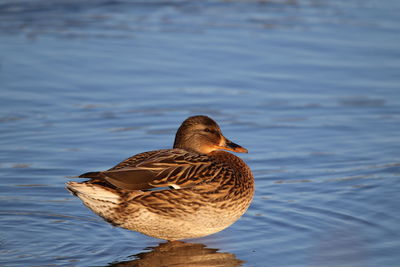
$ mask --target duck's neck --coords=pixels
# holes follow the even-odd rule
[[[222,150],[218,150],[210,153],[208,155],[213,158],[220,162],[227,163],[233,168],[235,169],[236,173],[243,174],[243,176],[249,177],[253,177],[252,173],[250,169],[246,163],[240,158],[233,154]]]

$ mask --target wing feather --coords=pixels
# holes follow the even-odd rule
[[[143,190],[158,187],[176,186],[183,187],[189,187],[204,182],[208,177],[216,177],[215,172],[219,172],[217,168],[213,168],[214,163],[211,158],[205,155],[196,154],[180,149],[169,149],[142,153],[124,161],[107,171],[100,172],[100,176],[106,181],[119,188],[127,190]],[[207,173],[210,175],[205,175]]]

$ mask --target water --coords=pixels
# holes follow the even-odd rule
[[[400,137],[400,25],[398,1],[305,1],[75,1],[1,1],[0,8],[0,245],[0,265],[5,266],[193,266],[329,266],[398,266],[400,259],[399,209]],[[210,115],[218,122],[227,137],[248,149],[251,153],[240,156],[252,167],[256,180],[256,195],[248,212],[233,226],[215,235],[173,244],[110,226],[90,211],[63,188],[68,178],[89,171],[107,169],[127,157],[143,151],[171,147],[177,126],[187,117],[196,114]]]

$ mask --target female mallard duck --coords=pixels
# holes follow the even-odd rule
[[[84,182],[67,182],[67,189],[80,198],[87,207],[106,220],[114,225],[161,239],[174,240],[196,238],[219,232],[229,226],[241,217],[250,205],[254,192],[254,180],[250,168],[238,157],[221,149],[237,152],[247,152],[246,149],[230,141],[222,135],[220,128],[216,122],[207,116],[193,116],[185,120],[177,131],[173,149],[164,149],[141,153],[127,159],[107,171],[85,173],[79,177],[91,179]]]

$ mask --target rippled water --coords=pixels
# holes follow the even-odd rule
[[[200,266],[386,266],[398,266],[400,259],[399,209],[400,139],[400,22],[398,1],[317,1],[90,1],[6,0],[0,4],[0,266]],[[206,114],[218,121],[227,137],[247,148],[251,153],[241,156],[252,167],[256,180],[256,195],[248,212],[233,226],[215,235],[182,243],[169,243],[111,226],[92,213],[63,188],[67,178],[87,171],[107,169],[127,157],[143,151],[171,147],[176,129],[183,119],[192,114]]]

